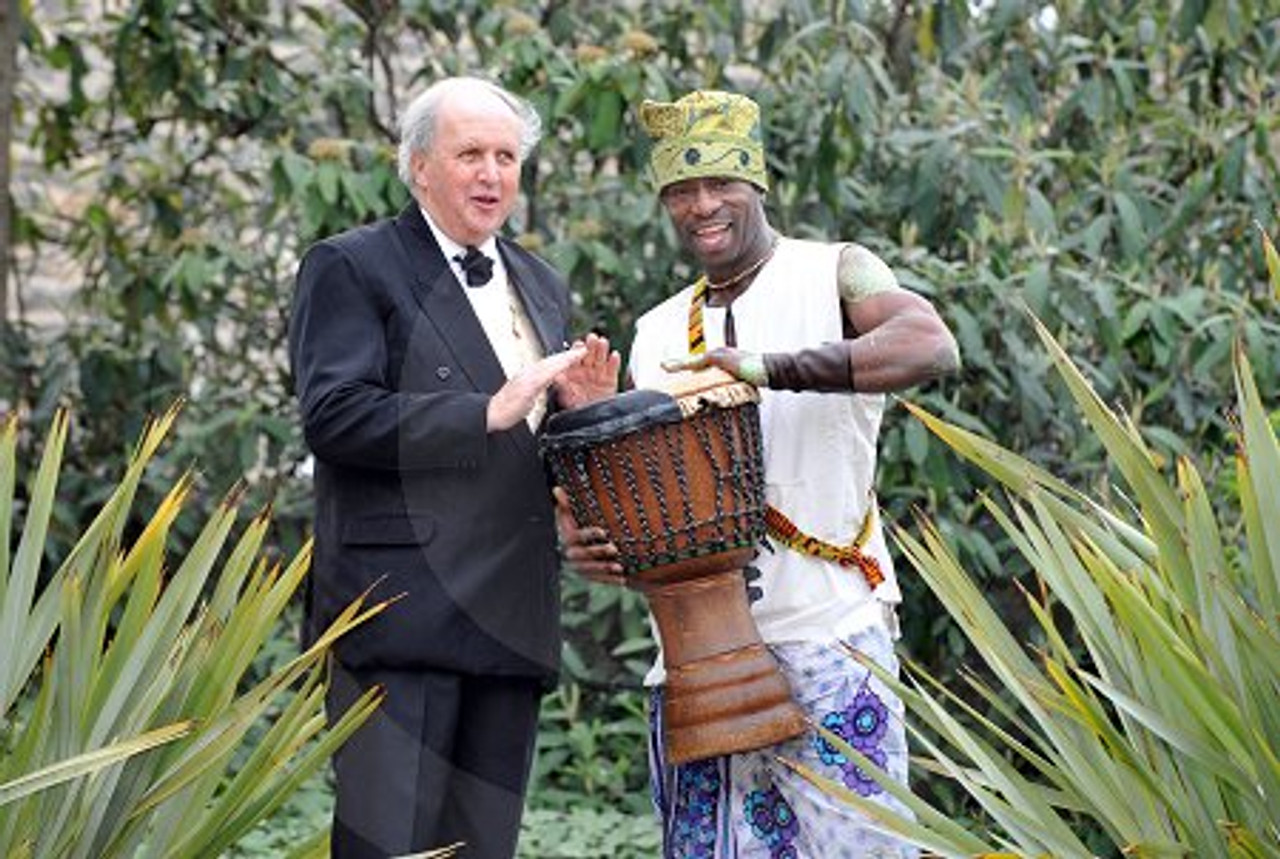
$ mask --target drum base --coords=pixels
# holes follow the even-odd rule
[[[676,764],[770,746],[805,732],[809,726],[802,710],[792,700],[789,686],[772,655],[762,642],[751,617],[741,569],[732,569],[694,580],[648,584],[643,588],[661,634],[666,674],[663,717],[668,760]]]

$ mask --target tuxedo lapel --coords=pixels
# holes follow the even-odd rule
[[[499,239],[498,246],[510,280],[520,298],[537,334],[544,354],[549,355],[564,350],[567,344],[563,343],[563,320],[535,272],[521,257],[508,251],[505,240]]]
[[[454,355],[460,369],[478,391],[494,393],[507,381],[500,362],[469,302],[416,204],[412,202],[397,219],[397,234],[405,251],[406,269],[412,282],[412,294],[440,339]]]

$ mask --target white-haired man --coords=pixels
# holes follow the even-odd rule
[[[314,575],[306,619],[312,636],[364,592],[397,600],[385,613],[338,643],[328,704],[336,714],[373,686],[385,688],[385,703],[337,754],[333,856],[347,859],[408,854],[463,841],[465,858],[506,859],[514,853],[534,744],[540,697],[559,669],[558,563],[549,490],[534,437],[547,406],[575,406],[614,389],[619,360],[597,336],[568,345],[570,306],[566,284],[551,266],[498,233],[517,204],[521,165],[539,137],[540,121],[528,104],[488,80],[452,77],[430,86],[402,114],[399,170],[414,199],[398,216],[327,238],[309,249],[299,268],[290,332],[290,354],[305,438],[316,459]]]

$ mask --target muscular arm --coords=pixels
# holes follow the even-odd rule
[[[929,300],[900,287],[891,269],[876,255],[860,245],[848,244],[840,251],[838,285],[844,319],[845,339],[793,353],[764,355],[763,360],[768,387],[797,390],[854,391],[873,393],[898,391],[957,370],[959,362],[955,341]]]
[[[875,294],[854,303],[843,302],[845,317],[856,336],[841,343],[845,347],[854,390],[862,392],[888,392],[901,390],[956,371],[959,365],[958,351],[952,335],[930,302],[921,296],[906,290],[898,289]]]
[[[846,337],[793,352],[759,354],[728,347],[664,362],[664,368],[674,371],[716,366],[758,386],[796,391],[881,393],[901,390],[958,370],[959,356],[953,337],[929,300],[900,287],[890,268],[869,250],[851,243],[842,249],[837,277]]]

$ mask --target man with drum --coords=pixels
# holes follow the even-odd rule
[[[673,103],[643,102],[639,120],[653,140],[651,167],[658,193],[681,243],[703,271],[699,278],[640,318],[629,361],[630,382],[638,387],[662,387],[669,372],[716,366],[760,388],[768,539],[749,569],[752,614],[759,631],[791,685],[792,696],[814,723],[822,725],[905,784],[907,757],[901,701],[848,654],[851,647],[895,673],[896,606],[901,598],[877,514],[874,492],[876,448],[885,395],[954,372],[960,364],[954,338],[929,301],[903,288],[883,260],[861,245],[796,240],[777,234],[768,221],[763,200],[769,186],[757,103],[741,95],[697,90]],[[916,855],[912,848],[871,828],[863,815],[815,787],[777,761],[779,757],[802,763],[862,796],[906,813],[901,804],[815,731],[767,748],[672,766],[665,751],[661,723],[662,659],[645,681],[653,686],[651,752],[655,804],[663,821],[665,856],[899,857]],[[604,578],[620,572],[616,550],[596,528],[578,529],[562,495],[557,517],[568,563],[583,574]]]

